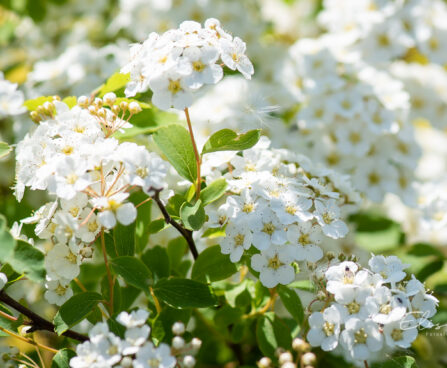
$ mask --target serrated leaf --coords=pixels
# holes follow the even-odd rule
[[[211,183],[211,184],[201,191],[200,196],[201,201],[202,199],[203,206],[205,206],[217,200],[223,196],[225,192],[227,187],[227,183],[225,179],[226,178],[220,178]]]
[[[8,145],[8,144],[4,142],[0,142],[0,159],[9,155],[9,154],[12,150],[12,147]]]
[[[216,245],[208,248],[201,252],[194,264],[192,270],[191,278],[200,281],[207,281],[208,278],[212,282],[226,279],[238,271],[235,264],[231,262],[228,256],[221,253],[220,246]]]
[[[109,78],[103,86],[102,85],[99,92],[99,96],[102,97],[107,93],[112,92],[114,92],[126,86],[126,85],[130,80],[130,73],[124,74],[119,73],[121,72],[116,72]]]
[[[285,307],[291,315],[297,322],[300,326],[304,320],[304,310],[300,299],[296,292],[292,290],[285,286],[281,285],[278,290],[279,296]]]
[[[180,217],[185,227],[190,230],[198,230],[202,227],[206,220],[206,216],[204,208],[200,199],[194,204],[186,202],[181,206],[180,211]]]
[[[72,297],[63,304],[55,316],[53,321],[55,325],[55,332],[60,335],[68,329],[85,319],[103,298],[99,293],[93,292],[82,292],[84,293],[77,294]]]
[[[162,279],[154,286],[153,290],[157,298],[161,300],[172,307],[181,309],[184,308],[202,308],[216,305],[215,295],[214,297],[209,286],[207,285],[193,280],[177,278],[171,278],[169,279]]]
[[[179,175],[193,183],[197,180],[197,166],[193,147],[190,136],[187,130],[180,125],[174,124],[159,128],[153,135],[154,140],[156,144],[179,174]]]
[[[242,134],[238,134],[230,129],[222,129],[211,136],[205,144],[202,150],[202,155],[208,153],[219,151],[240,151],[251,148],[259,141],[260,137],[260,130],[251,130],[247,132]]]
[[[51,368],[68,368],[70,367],[69,363],[71,358],[72,358],[77,355],[76,354],[73,350],[64,348],[64,349],[59,350],[54,356],[52,361]]]
[[[136,258],[129,256],[123,256],[115,258],[110,262],[111,266],[115,273],[121,276],[125,280],[127,284],[131,285],[147,293],[148,289],[152,282],[152,273],[143,262]]]

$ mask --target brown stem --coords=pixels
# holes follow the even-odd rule
[[[155,193],[152,197],[157,204],[159,208],[162,213],[166,223],[170,224],[179,231],[178,232],[185,238],[195,261],[198,257],[198,252],[192,235],[192,231],[188,230],[181,226],[181,225],[171,218],[159,196],[161,190],[157,189],[149,188],[155,192]]]
[[[30,323],[31,329],[27,332],[31,332],[39,330],[44,330],[49,331],[55,333],[55,325],[41,317],[12,298],[8,295],[2,290],[0,293],[0,302],[2,302],[16,310],[30,319]],[[71,330],[66,330],[62,335],[82,342],[87,341],[88,337]]]
[[[369,366],[366,360],[364,360],[364,362],[365,368],[369,368]]]
[[[109,304],[109,309],[110,315],[113,315],[113,309],[114,289],[114,282],[111,273],[108,261],[105,244],[104,229],[101,229],[101,244],[103,255],[104,260],[107,272],[108,281],[109,285],[109,293],[110,297]]]
[[[187,122],[190,135],[194,151],[196,161],[197,169],[197,179],[196,196],[196,200],[198,200],[200,196],[201,184],[201,158],[198,151],[195,140],[193,132],[188,108],[185,108],[184,110]]]

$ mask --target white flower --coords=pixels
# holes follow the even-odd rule
[[[285,246],[271,245],[268,249],[261,252],[261,254],[256,254],[251,257],[251,265],[254,270],[260,272],[260,280],[263,285],[269,288],[273,288],[278,284],[288,284],[293,281],[295,274],[294,268],[290,265],[293,259],[290,255],[289,249]]]
[[[44,295],[47,301],[51,304],[55,304],[59,306],[65,303],[73,295],[73,291],[69,285],[70,280],[62,278],[58,278],[54,279],[47,275],[46,280],[45,286],[47,289]]]
[[[80,271],[79,264],[80,266],[80,256],[78,252],[79,250],[78,246],[72,242],[68,245],[59,243],[54,246],[47,254],[45,260],[45,267],[49,275],[53,276],[57,279],[61,277],[70,280],[74,279],[78,275]]]
[[[204,84],[216,84],[223,78],[223,71],[221,67],[215,63],[219,56],[217,49],[209,46],[206,46],[201,48],[195,47],[190,47],[184,50],[183,56],[189,60],[191,64],[192,72],[185,80],[186,84],[192,89],[200,88]]]
[[[238,262],[240,259],[244,251],[245,250],[249,249],[252,243],[252,234],[249,227],[247,223],[241,222],[231,222],[226,226],[225,233],[225,237],[220,243],[222,254],[230,254],[230,258],[231,262]]]
[[[307,335],[308,342],[313,346],[321,346],[322,350],[327,351],[333,350],[337,347],[340,330],[340,326],[342,322],[340,312],[336,305],[332,305],[324,310],[323,313],[317,312],[312,313],[309,318],[309,323],[310,329]]]
[[[316,211],[314,214],[319,224],[320,224],[325,235],[335,239],[344,237],[348,232],[348,228],[346,224],[340,219],[340,211],[339,207],[333,199],[324,202],[317,200],[315,201],[315,205]]]
[[[169,346],[163,343],[161,343],[156,349],[152,344],[148,344],[145,345],[137,352],[133,367],[136,368],[172,368],[176,365],[176,360],[171,354]]]
[[[300,261],[316,262],[323,257],[323,252],[320,247],[315,244],[321,243],[323,237],[319,228],[310,222],[304,222],[297,225],[292,225],[287,228],[287,239],[291,245],[290,249],[295,260]]]
[[[102,210],[98,215],[98,219],[101,224],[105,227],[109,229],[115,227],[117,221],[124,225],[129,225],[135,220],[137,213],[135,206],[131,202],[121,203],[130,195],[127,193],[117,193],[109,197],[105,197],[93,198],[91,202],[93,206]]]
[[[412,315],[408,314],[401,318],[397,319],[394,321],[387,324],[383,327],[383,332],[385,339],[386,344],[390,347],[410,348],[411,344],[416,338],[418,334],[417,326],[418,326],[416,319]]]
[[[263,209],[261,208],[258,215],[259,220],[255,222],[251,222],[251,226],[253,233],[253,244],[257,249],[261,250],[265,250],[269,248],[271,244],[280,245],[286,243],[287,239],[285,229],[285,227],[268,207]]]
[[[7,277],[4,273],[0,273],[0,290],[2,290],[4,288],[8,281]]]
[[[313,218],[313,214],[308,211],[312,205],[312,200],[304,197],[293,191],[288,191],[288,192],[281,194],[278,199],[273,199],[271,203],[271,207],[276,214],[279,220],[285,225],[289,225],[295,222],[303,222],[311,220]]]
[[[24,96],[22,92],[17,89],[17,84],[12,83],[4,79],[4,76],[2,72],[0,72],[0,118],[6,117],[9,115],[18,115],[24,113],[26,110],[23,105],[24,101]]]
[[[251,62],[245,54],[246,48],[246,44],[238,37],[236,37],[231,41],[227,39],[222,39],[220,43],[222,50],[222,55],[221,57],[226,66],[233,70],[237,70],[243,74],[246,79],[251,79],[251,75],[255,74],[253,66]]]
[[[128,313],[124,311],[120,313],[117,317],[117,321],[124,326],[128,328],[136,327],[140,327],[145,324],[145,323],[149,316],[148,312],[142,309],[138,309],[137,311],[133,311],[130,313]]]
[[[185,80],[185,76],[187,73],[182,74],[174,69],[154,77],[150,80],[149,84],[154,93],[152,97],[152,101],[154,105],[163,110],[167,110],[172,107],[182,110],[190,106],[193,101],[192,95],[188,86]]]
[[[370,259],[368,263],[372,271],[377,273],[381,275],[386,283],[390,283],[394,286],[398,282],[405,278],[406,274],[403,270],[410,265],[403,264],[398,257],[394,256],[390,256],[386,257],[379,255],[381,256],[374,256]]]

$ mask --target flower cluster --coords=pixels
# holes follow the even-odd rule
[[[435,297],[427,293],[423,284],[414,277],[408,278],[404,270],[407,266],[396,257],[373,256],[368,262],[369,268],[363,268],[356,263],[347,261],[329,267],[324,275],[325,291],[327,302],[321,311],[312,313],[309,319],[310,330],[307,335],[307,339],[312,346],[320,346],[325,351],[332,351],[343,354],[347,360],[356,361],[383,360],[385,353],[389,353],[398,348],[408,348],[418,335],[418,327],[429,328],[434,325],[428,320],[436,313],[438,301]]]
[[[10,115],[16,115],[21,114],[27,110],[23,106],[24,100],[24,96],[22,92],[17,89],[17,84],[12,83],[4,79],[4,74],[0,70],[0,119],[1,119]]]
[[[76,349],[77,356],[70,360],[70,368],[89,368],[94,367],[113,368],[152,368],[156,367],[167,368],[179,367],[190,368],[195,367],[195,360],[193,356],[201,348],[201,341],[195,337],[187,344],[180,335],[184,333],[184,326],[181,322],[173,324],[173,333],[177,335],[173,338],[171,346],[161,343],[155,346],[150,339],[151,328],[146,323],[149,313],[142,309],[130,313],[122,312],[118,315],[117,320],[125,329],[123,339],[109,330],[107,323],[98,323],[90,330],[89,335],[90,340],[78,345]]]
[[[163,34],[151,33],[143,43],[132,45],[130,52],[130,62],[121,69],[121,73],[130,73],[131,81],[125,90],[126,96],[134,96],[139,92],[144,92],[151,88],[153,93],[152,100],[153,104],[161,109],[166,110],[170,108],[183,109],[189,107],[193,101],[193,93],[198,91],[202,86],[215,84],[223,78],[223,67],[218,63],[219,58],[224,65],[233,70],[237,70],[249,79],[254,72],[253,65],[245,54],[246,44],[238,37],[233,37],[223,29],[217,19],[212,18],[205,21],[203,29],[200,23],[192,21],[186,21],[181,24],[178,29],[168,31]]]
[[[271,288],[279,283],[287,284],[294,280],[295,272],[292,263],[296,261],[316,262],[323,257],[323,252],[318,245],[326,236],[335,239],[344,237],[349,230],[343,219],[345,213],[356,201],[357,197],[346,178],[328,169],[312,167],[310,160],[285,150],[273,150],[268,148],[270,143],[267,139],[262,139],[254,148],[244,151],[242,156],[235,156],[230,160],[231,169],[227,176],[231,193],[217,210],[208,212],[210,218],[208,226],[213,227],[225,226],[226,237],[220,242],[222,253],[229,254],[232,262],[238,262],[253,244],[258,253],[251,256],[251,267],[260,273],[260,280],[266,286]]]
[[[408,203],[414,202],[413,173],[420,155],[420,151],[414,139],[414,135],[411,125],[406,123],[409,104],[409,96],[403,89],[402,83],[387,74],[355,60],[333,37],[328,36],[317,39],[298,41],[290,50],[290,63],[283,74],[284,82],[301,106],[297,115],[300,145],[312,159],[323,162],[337,170],[351,175],[353,186],[372,200],[380,203],[387,192],[395,193]]]
[[[57,100],[47,102],[33,113],[32,117],[39,125],[17,145],[17,171],[16,196],[21,200],[26,186],[34,190],[45,190],[50,194],[56,196],[55,200],[44,205],[29,218],[22,220],[23,223],[37,223],[35,233],[40,238],[50,241],[52,247],[47,253],[45,262],[47,271],[46,298],[52,303],[61,304],[73,294],[68,283],[79,274],[79,266],[82,261],[92,257],[93,249],[92,245],[102,229],[112,229],[118,222],[126,226],[135,220],[137,212],[134,204],[129,201],[130,189],[141,188],[146,194],[151,195],[155,189],[160,190],[166,186],[164,179],[168,167],[157,154],[147,151],[145,147],[129,142],[121,143],[111,135],[116,131],[129,125],[128,120],[132,115],[142,110],[138,103],[121,101],[118,105],[115,94],[108,94],[103,98],[90,101],[85,97],[80,97],[77,105],[70,109],[66,104]]]

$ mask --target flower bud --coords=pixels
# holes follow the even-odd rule
[[[61,97],[57,95],[54,95],[53,97],[53,101],[61,101]]]
[[[117,113],[118,115],[120,111],[120,107],[117,105],[113,105],[112,108],[111,107],[113,113],[117,115]]]
[[[281,364],[280,368],[296,368],[296,365],[292,362],[286,362],[283,364]]]
[[[95,97],[94,104],[100,108],[103,106],[103,100],[100,98],[96,98]]]
[[[4,288],[4,287],[8,281],[7,277],[4,273],[0,273],[0,290]]]
[[[185,325],[181,322],[175,322],[172,327],[172,330],[173,334],[178,335],[182,335],[185,331]]]
[[[79,98],[78,96],[77,103],[80,107],[85,108],[88,106],[89,102],[89,101],[88,97],[84,96],[80,96]]]
[[[115,103],[116,99],[116,94],[112,92],[108,92],[110,93],[105,94],[103,98],[104,103],[110,106],[111,106]]]
[[[124,357],[121,361],[121,366],[124,368],[131,368],[133,364],[132,358],[128,357]]]
[[[93,252],[92,248],[87,246],[81,249],[80,252],[81,257],[90,259],[91,257],[92,259]]]
[[[326,258],[330,261],[334,259],[336,257],[334,252],[330,251],[326,252]]]
[[[182,349],[185,345],[185,342],[183,338],[179,336],[175,336],[172,341],[172,347],[178,350]]]
[[[193,338],[191,341],[191,346],[193,350],[194,351],[196,352],[201,348],[202,342],[201,340],[197,338]]]
[[[128,110],[129,105],[126,101],[122,101],[119,106],[120,106],[121,110],[126,111]]]
[[[308,344],[303,340],[299,338],[295,338],[292,342],[292,347],[294,351],[302,353],[306,351],[307,349]]]
[[[346,256],[342,253],[341,252],[338,256],[339,261],[343,262],[346,258]]]
[[[327,300],[327,295],[323,292],[325,291],[320,290],[317,294],[317,299],[321,301],[325,300],[326,298]]]
[[[282,355],[279,356],[279,362],[281,365],[287,362],[291,362],[293,361],[293,357],[291,353],[288,351],[285,352],[280,354]]]
[[[142,110],[140,106],[137,102],[133,101],[131,102],[130,102],[128,106],[129,108],[130,113],[135,114],[141,112]]]
[[[184,356],[183,363],[186,368],[190,368],[194,367],[194,366],[196,362],[194,357],[190,355]]]
[[[257,364],[259,368],[270,368],[272,363],[271,359],[267,357],[262,357]]]
[[[310,352],[308,352],[303,355],[301,359],[301,362],[304,366],[313,365],[316,363],[316,357],[314,353]]]

